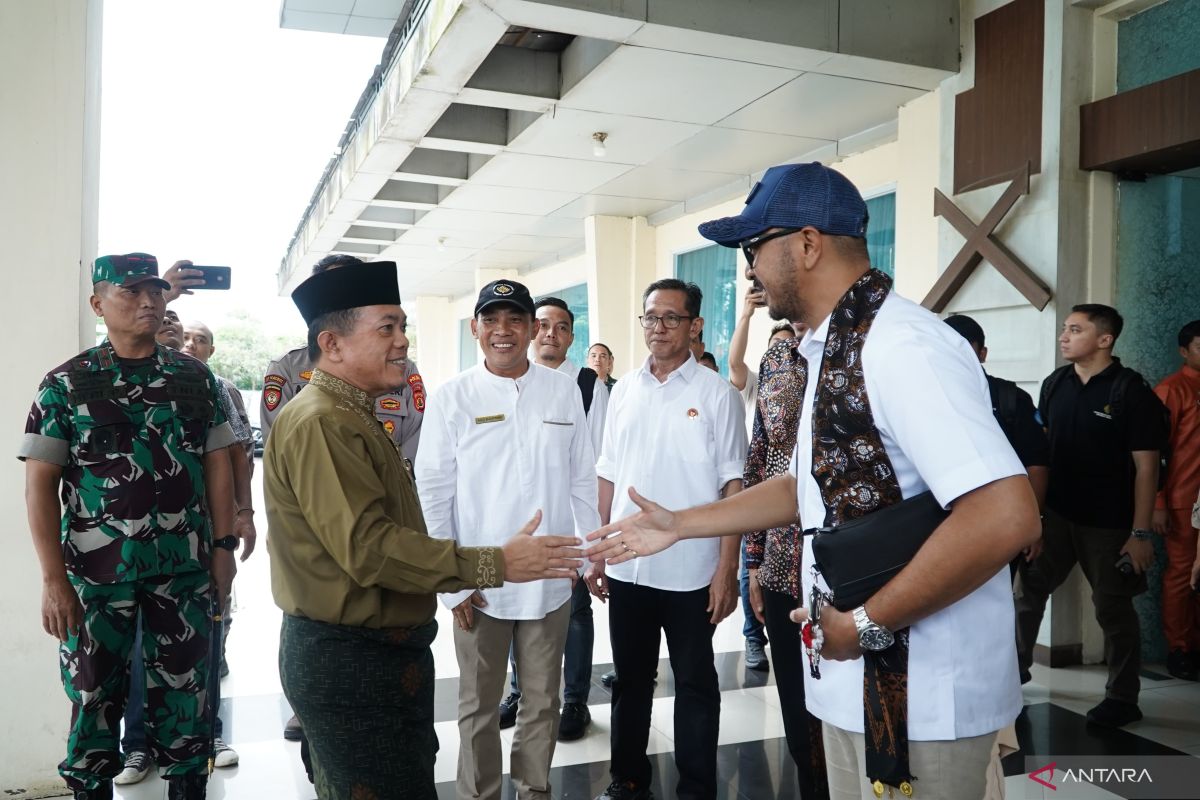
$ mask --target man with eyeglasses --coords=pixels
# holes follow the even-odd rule
[[[713,657],[712,638],[716,625],[736,608],[739,536],[686,543],[660,555],[635,559],[606,570],[603,562],[591,565],[584,579],[600,602],[611,600],[609,618],[614,664],[619,678],[612,687],[611,742],[611,784],[597,800],[645,800],[651,797],[651,766],[647,753],[654,684],[661,636],[665,633],[676,689],[674,708],[675,756],[680,778],[676,793],[679,798],[715,798],[720,695]],[[636,512],[630,488],[656,493],[669,508],[685,508],[735,494],[741,489],[743,461],[747,450],[743,405],[737,391],[717,373],[699,366],[688,345],[700,329],[701,290],[693,284],[666,278],[651,284],[643,294],[644,314],[640,319],[650,355],[642,366],[622,379],[613,389],[601,455],[597,464],[601,516],[605,522]]]

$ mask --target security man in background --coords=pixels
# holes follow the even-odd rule
[[[202,800],[206,793],[208,759],[213,747],[210,688],[214,603],[224,604],[234,570],[231,516],[220,512],[233,504],[228,448],[236,439],[220,407],[218,382],[204,364],[155,343],[164,316],[167,282],[160,278],[154,256],[137,253],[99,258],[94,262],[92,308],[106,323],[108,338],[48,372],[39,387],[17,456],[26,462],[28,517],[43,574],[43,627],[59,639],[63,685],[74,707],[66,755],[58,769],[77,800],[112,799],[112,780],[122,769],[116,730],[130,690],[128,672],[139,614],[146,629],[147,725],[152,753],[166,776],[169,800]]]

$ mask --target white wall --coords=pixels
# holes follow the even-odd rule
[[[38,562],[28,533],[23,495],[24,467],[14,457],[32,399],[42,374],[81,350],[94,337],[95,319],[84,305],[89,283],[80,265],[92,261],[96,247],[101,0],[43,0],[0,3],[0,175],[0,239],[5,245],[6,268],[0,272],[0,295],[9,298],[6,320],[21,357],[9,360],[6,370],[8,389],[0,398],[0,517],[7,522],[6,555],[0,562],[0,614],[6,639],[0,657],[5,689],[0,694],[0,792],[42,797],[47,789],[63,787],[54,767],[63,758],[70,707],[59,681],[55,641],[42,631],[40,617],[41,585]]]

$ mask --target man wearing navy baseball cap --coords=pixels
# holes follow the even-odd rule
[[[916,798],[980,798],[985,792],[997,731],[1012,723],[1022,707],[1013,640],[1013,606],[1006,563],[1041,534],[1036,501],[1023,468],[990,412],[986,379],[967,343],[929,311],[893,293],[891,277],[871,268],[865,240],[868,217],[863,197],[845,176],[818,163],[772,167],[751,192],[741,214],[700,225],[701,235],[747,255],[747,277],[762,284],[771,316],[809,325],[801,341],[797,380],[803,390],[794,471],[707,506],[673,513],[638,495],[640,513],[594,531],[589,558],[617,563],[659,551],[678,540],[785,526],[798,518],[805,529],[834,528],[856,519],[872,550],[896,548],[895,530],[872,515],[912,498],[927,537],[895,556],[906,567],[873,591],[851,592],[856,554],[815,570],[811,536],[803,536],[801,574],[806,607],[792,612],[792,620],[802,626],[808,665],[804,695],[808,710],[822,721],[830,797],[871,799],[891,787]]]

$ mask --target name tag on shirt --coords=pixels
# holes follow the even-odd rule
[[[477,417],[475,419],[475,424],[479,425],[482,424],[494,423],[503,421],[505,418],[505,414],[498,414],[494,415]]]

